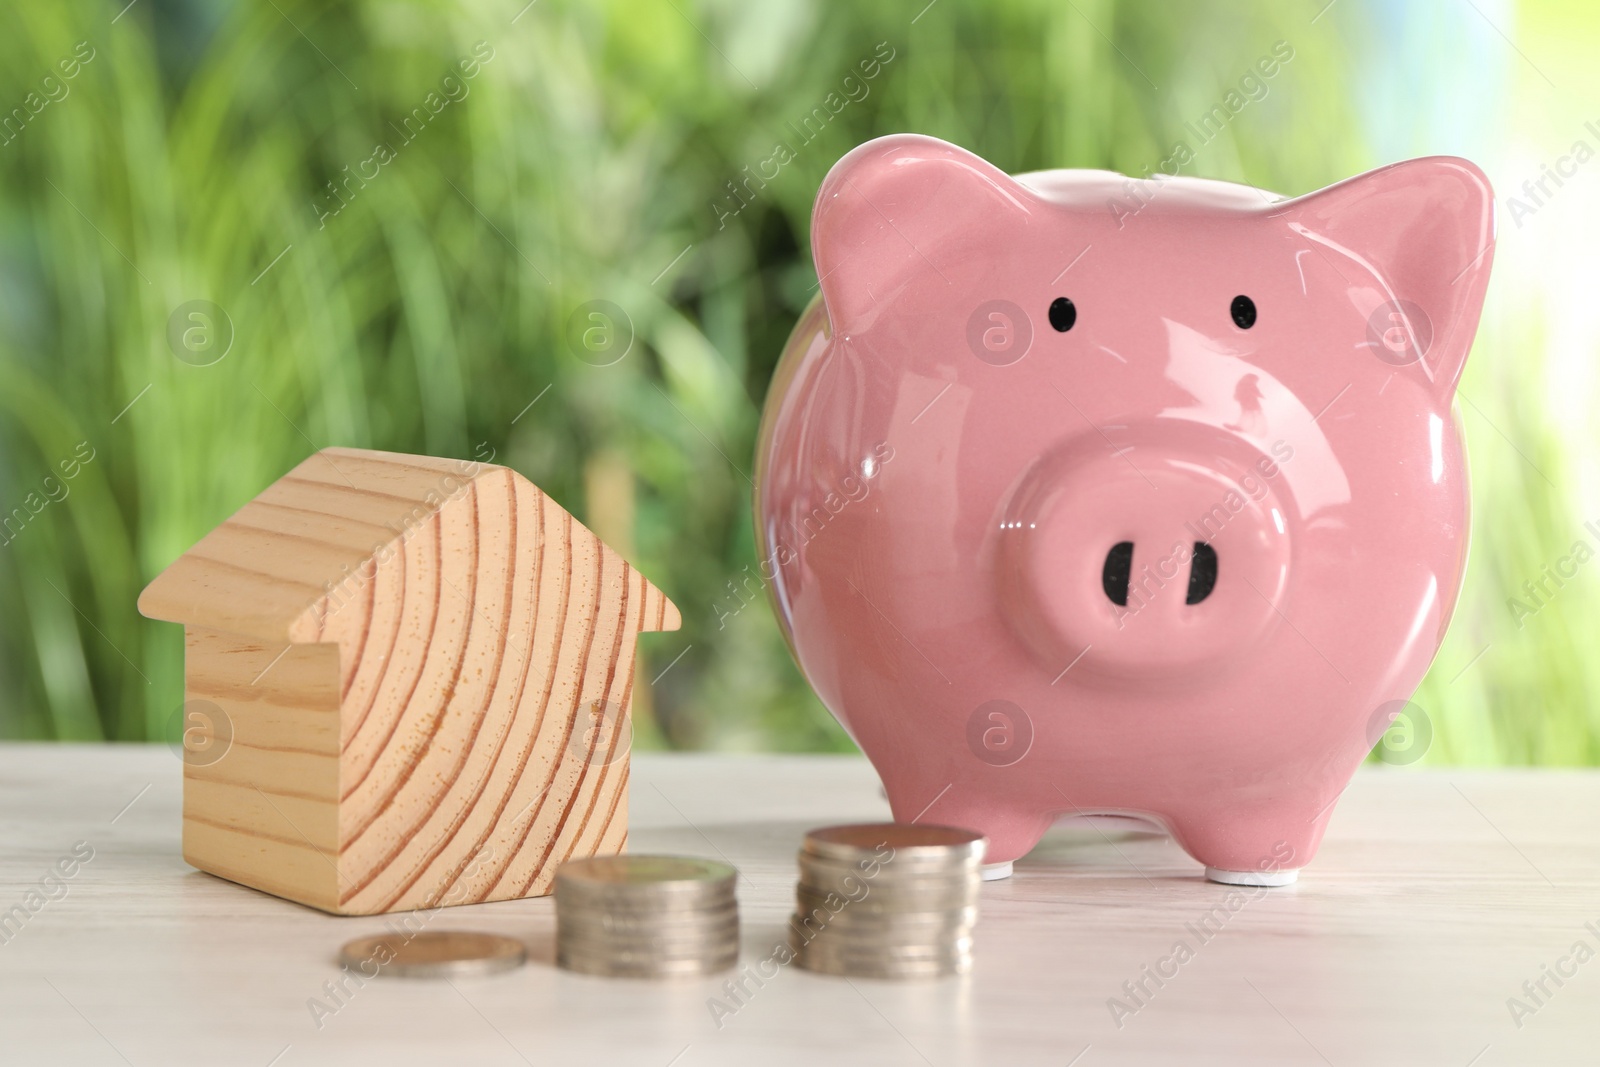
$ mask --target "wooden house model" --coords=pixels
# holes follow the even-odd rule
[[[143,615],[185,625],[185,708],[199,744],[185,749],[182,849],[187,863],[221,877],[336,914],[361,914],[547,894],[556,868],[567,859],[620,852],[627,842],[628,716],[633,692],[637,633],[678,629],[680,613],[655,586],[530,482],[504,466],[332,447],[308,458],[221,524],[150,583],[138,601]]]

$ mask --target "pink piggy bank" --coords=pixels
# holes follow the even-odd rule
[[[1453,397],[1485,296],[1494,239],[1491,186],[1471,162],[1439,156],[1391,165],[1292,200],[1236,184],[1186,177],[1137,182],[1106,171],[1060,170],[1011,177],[958,146],[903,134],[861,145],[832,168],[816,200],[811,235],[821,293],[794,330],[769,393],[758,451],[757,527],[776,609],[802,672],[881,774],[896,819],[972,827],[988,835],[992,876],[1003,876],[1059,817],[1124,816],[1156,824],[1222,883],[1284,885],[1314,856],[1337,796],[1429,667],[1457,601],[1468,547],[1468,483]]]

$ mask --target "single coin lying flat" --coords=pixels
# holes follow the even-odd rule
[[[520,940],[491,934],[452,930],[424,932],[409,936],[391,933],[356,939],[345,944],[340,951],[340,962],[366,976],[378,974],[420,978],[449,978],[492,974],[520,967],[526,961],[526,948]]]

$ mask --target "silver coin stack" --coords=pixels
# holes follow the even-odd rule
[[[972,941],[986,837],[964,829],[908,824],[869,824],[831,827],[809,832],[800,853],[796,913],[790,924],[790,944],[799,965],[812,971],[845,976],[893,979],[932,978],[968,972],[971,965]]]
[[[624,854],[566,862],[559,868],[555,881],[558,966],[575,971],[610,977],[663,978],[709,974],[727,969],[736,962],[739,948],[739,923],[735,889],[736,869],[724,863],[687,857]]]

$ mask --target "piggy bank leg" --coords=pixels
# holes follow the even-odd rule
[[[924,797],[898,796],[893,788],[888,792],[896,821],[944,825],[968,829],[984,834],[988,841],[982,873],[984,881],[1003,879],[1013,874],[1013,862],[1031,850],[1051,824],[1051,818],[1041,813],[997,804],[991,796],[978,796],[968,799],[957,796],[959,785],[951,789],[930,806]]]
[[[1204,865],[1206,879],[1217,883],[1253,887],[1280,887],[1295,883],[1300,869],[1313,859],[1330,812],[1304,813],[1294,810],[1270,812],[1231,810],[1171,822],[1173,836],[1184,850]]]
[[[1210,881],[1222,884],[1255,887],[1279,887],[1295,883],[1298,877],[1298,869],[1258,870],[1235,871],[1216,868],[1208,865],[1205,869],[1205,877]]]

